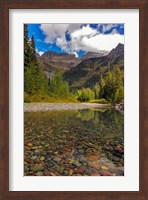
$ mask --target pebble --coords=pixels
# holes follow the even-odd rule
[[[85,172],[85,174],[90,175],[93,173],[93,170],[89,168],[89,170],[88,168]]]
[[[113,174],[108,171],[102,171],[104,172],[100,172],[101,176],[113,176],[111,175]]]
[[[50,172],[49,171],[45,171],[44,174],[46,176],[50,176]]]
[[[66,170],[64,170],[63,173],[63,175],[67,176],[68,175],[68,171]]]
[[[30,170],[36,172],[36,171],[40,171],[44,170],[44,166],[40,165],[34,165],[30,167]]]
[[[101,169],[104,170],[108,170],[108,167],[104,166],[101,166]]]
[[[45,157],[43,156],[41,157],[40,158],[41,161],[45,160]]]
[[[72,176],[73,172],[73,170],[70,170],[69,172],[69,176]]]
[[[36,160],[37,158],[37,156],[33,156],[32,155],[31,160]]]
[[[86,169],[85,167],[81,167],[77,169],[74,171],[78,174],[85,174],[83,173],[87,170]]]
[[[49,121],[50,118],[46,118],[41,122],[36,118],[37,121],[32,121],[33,125],[28,125],[29,121],[27,122],[25,130],[25,140],[24,171],[25,175],[44,176],[101,176],[124,176],[124,167],[122,168],[124,164],[124,146],[123,139],[120,141],[118,137],[112,136],[116,132],[112,132],[110,126],[107,128],[102,127],[99,129],[90,127],[89,121],[84,121],[85,125],[83,131],[81,125],[75,126],[72,119],[70,127],[65,124],[65,119],[64,118],[56,124]],[[40,126],[36,128],[35,125],[39,123],[41,123]],[[111,134],[111,138],[109,137],[107,131]],[[102,137],[102,134],[107,136],[106,138]],[[68,106],[65,103],[64,106]],[[53,121],[57,118],[53,119]]]
[[[81,164],[76,160],[72,160],[71,163],[72,164],[77,167],[81,166]]]
[[[87,158],[83,157],[80,157],[79,161],[82,162],[82,163],[87,162]]]
[[[31,147],[34,145],[32,143],[28,143],[28,146]]]
[[[122,176],[124,175],[124,167],[117,167],[117,174],[118,174]]]
[[[56,157],[52,159],[55,161],[58,162],[62,161],[61,160],[61,158],[57,157]]]
[[[96,161],[92,161],[88,162],[88,166],[98,170],[100,169],[99,161],[97,159]]]
[[[29,168],[26,166],[24,166],[24,171],[27,172],[29,171]]]
[[[33,112],[41,111],[58,110],[77,110],[91,108],[102,108],[107,106],[105,104],[89,103],[24,103],[24,111],[26,112],[35,111]]]
[[[36,176],[43,176],[43,173],[39,171],[39,172],[36,173]]]
[[[120,158],[119,160],[119,157],[116,156],[112,156],[112,160],[118,162],[119,162]]]

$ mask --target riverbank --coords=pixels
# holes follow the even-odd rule
[[[106,108],[111,107],[111,104],[106,104],[90,103],[24,103],[24,111],[27,112],[33,112],[44,111],[61,110],[78,110],[82,109],[97,108]]]
[[[123,115],[124,115],[124,103],[119,103],[114,106],[114,107],[116,111]]]

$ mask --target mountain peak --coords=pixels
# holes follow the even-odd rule
[[[124,44],[120,43],[119,42],[115,49],[118,48],[122,48],[123,47],[124,49]]]
[[[62,53],[60,53],[52,51],[46,51],[48,52],[44,52],[41,57],[46,57],[50,60],[75,60],[76,58],[74,54]]]
[[[108,52],[96,52],[88,51],[88,52],[79,59],[81,60],[83,60],[81,61],[91,58],[97,58],[102,57],[108,54]]]

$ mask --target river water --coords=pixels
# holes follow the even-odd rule
[[[95,109],[63,111],[29,112],[25,112],[24,119],[24,175],[27,176],[124,176],[124,116],[112,109],[101,109],[93,108]]]

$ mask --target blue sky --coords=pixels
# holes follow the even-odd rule
[[[77,57],[79,57],[89,51],[98,52],[109,51],[116,47],[119,43],[124,43],[124,24],[28,24],[29,36],[30,37],[34,36],[36,46],[36,50],[40,55],[45,52],[48,51],[53,51],[61,53],[62,52],[73,54]]]

